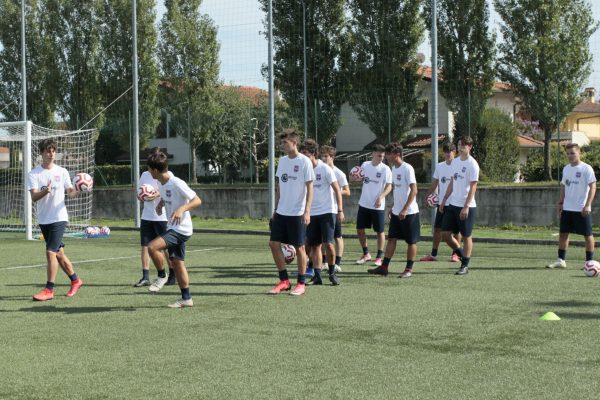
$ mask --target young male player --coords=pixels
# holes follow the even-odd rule
[[[335,258],[334,233],[336,220],[340,223],[344,221],[342,197],[334,171],[326,164],[318,158],[318,145],[313,139],[306,139],[301,148],[301,153],[308,157],[314,169],[315,179],[313,183],[314,192],[310,220],[306,233],[308,254],[312,259],[314,271],[314,275],[309,284],[322,285],[321,271],[322,267],[322,247],[325,248],[328,264],[329,281],[335,286],[340,284],[335,271]]]
[[[402,146],[398,143],[389,143],[385,149],[386,160],[392,166],[393,188],[393,205],[388,212],[390,220],[388,236],[388,240],[382,265],[374,269],[369,269],[367,273],[387,276],[390,261],[395,252],[398,239],[403,239],[407,245],[407,258],[405,270],[400,274],[399,278],[407,278],[411,277],[417,250],[417,243],[420,238],[420,227],[419,208],[416,201],[417,185],[413,167],[402,160]]]
[[[594,199],[596,190],[596,178],[592,167],[581,160],[580,148],[576,143],[566,145],[566,151],[569,164],[564,167],[562,176],[558,207],[560,215],[560,227],[558,257],[556,261],[545,266],[549,268],[566,268],[566,253],[569,243],[569,233],[584,235],[586,251],[586,261],[593,260],[595,242],[592,233],[592,226],[591,205]]]
[[[451,143],[445,143],[443,149],[445,160],[437,164],[432,181],[426,193],[425,198],[426,198],[438,188],[439,197],[443,197],[452,178],[451,165],[455,157],[456,149],[455,145]],[[439,210],[439,203],[436,211],[436,215],[434,223],[434,229],[432,249],[430,254],[421,258],[419,261],[437,261],[438,248],[442,238],[442,233],[441,226],[444,213]],[[459,256],[453,250],[450,261],[455,262],[459,262],[460,260]],[[455,234],[455,239],[460,243],[460,233]]]
[[[156,208],[157,214],[161,214],[164,206],[168,220],[167,225],[167,231],[160,236],[152,240],[148,245],[148,251],[159,273],[164,277],[163,250],[167,249],[181,292],[181,298],[168,306],[174,308],[193,307],[193,302],[189,287],[189,279],[185,263],[185,244],[193,233],[193,226],[189,211],[201,205],[201,200],[193,190],[182,180],[169,173],[167,156],[162,152],[155,152],[149,156],[147,164],[152,177],[160,183],[159,188],[161,199]],[[154,282],[150,287],[150,291],[158,291],[166,283],[166,279]]]
[[[72,283],[66,297],[72,297],[77,293],[83,282],[74,271],[72,264],[64,251],[63,235],[68,222],[68,214],[65,202],[65,190],[69,197],[74,198],[78,193],[73,186],[67,170],[55,164],[57,146],[55,141],[51,139],[45,139],[40,142],[38,146],[42,159],[42,164],[31,170],[28,176],[28,188],[32,200],[37,206],[37,217],[39,226],[44,238],[46,246],[47,272],[47,281],[45,287],[37,294],[32,297],[34,301],[46,301],[54,298],[55,281],[59,265],[67,275]]]
[[[295,246],[298,269],[297,283],[290,295],[301,295],[305,293],[305,277],[307,256],[305,250],[305,243],[306,227],[310,222],[310,215],[313,197],[313,182],[315,178],[313,167],[309,159],[298,151],[299,138],[297,133],[293,130],[287,130],[279,136],[281,149],[286,155],[279,159],[276,175],[278,179],[278,184],[276,194],[275,208],[270,225],[271,229],[269,245],[275,263],[279,273],[279,283],[268,292],[272,294],[278,294],[291,289],[291,285],[285,265],[285,260],[281,248],[281,243],[286,243]]]
[[[364,174],[363,183],[356,223],[358,238],[364,254],[356,261],[356,264],[363,264],[372,258],[369,252],[365,230],[367,228],[373,228],[377,235],[377,253],[375,261],[375,266],[380,266],[382,262],[383,250],[385,243],[384,222],[385,224],[385,197],[392,191],[392,177],[390,168],[383,163],[385,152],[385,147],[378,144],[373,146],[372,161],[363,162],[362,167]]]
[[[342,196],[349,197],[351,193],[346,174],[337,167],[334,164],[336,153],[336,148],[326,145],[321,147],[320,152],[322,161],[332,168],[336,177]],[[344,242],[342,234],[342,224],[336,219],[334,231],[335,247],[335,264],[334,268],[336,272],[341,272],[341,267],[340,267],[344,251]]]
[[[470,156],[473,142],[469,136],[462,136],[458,141],[458,151],[459,157],[452,161],[452,179],[438,209],[444,214],[442,222],[442,235],[447,243],[461,259],[461,266],[455,275],[466,275],[469,270],[469,263],[472,251],[472,232],[475,221],[476,209],[475,194],[479,177],[479,166],[475,159]],[[460,249],[460,245],[453,234],[460,232],[463,238],[464,249]]]
[[[164,234],[167,230],[167,218],[164,206],[160,215],[156,212],[156,208],[160,202],[159,183],[156,179],[154,179],[149,171],[144,171],[139,178],[139,185],[151,185],[156,191],[156,196],[147,200],[142,202],[143,206],[140,228],[141,253],[142,273],[142,278],[133,286],[140,287],[151,285],[149,273],[149,264],[150,258],[148,250],[148,244],[155,238]],[[166,259],[169,266],[169,276],[167,278],[164,270],[158,272],[158,276],[154,288],[162,288],[162,284],[169,285],[174,285],[176,282],[175,274],[168,256]],[[150,154],[161,150],[157,147],[150,150]],[[166,283],[159,283],[166,280]]]

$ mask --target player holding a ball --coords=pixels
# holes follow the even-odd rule
[[[36,203],[38,223],[46,244],[47,274],[47,281],[45,287],[37,294],[32,297],[34,301],[45,301],[53,299],[56,276],[59,267],[70,277],[71,285],[66,297],[73,297],[82,285],[83,281],[76,274],[70,261],[64,251],[63,235],[68,222],[68,215],[65,203],[65,191],[70,198],[75,197],[78,193],[72,184],[67,170],[55,164],[57,147],[56,142],[51,139],[46,139],[37,144],[42,158],[42,163],[30,171],[28,178],[28,187],[32,201]]]

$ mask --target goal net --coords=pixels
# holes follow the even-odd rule
[[[36,208],[32,202],[27,187],[27,177],[30,170],[42,162],[38,144],[41,140],[52,138],[57,142],[56,164],[66,169],[72,178],[76,173],[83,172],[90,174],[93,178],[94,168],[94,142],[98,135],[96,129],[69,131],[50,129],[34,125],[30,122],[5,122],[0,124],[0,231],[24,232],[29,240],[39,236],[39,229],[37,225]],[[80,234],[89,223],[91,217],[93,192],[83,192],[74,198],[64,197],[69,215],[69,223],[65,232],[68,235]]]

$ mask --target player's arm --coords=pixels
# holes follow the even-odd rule
[[[343,209],[343,205],[342,192],[337,182],[332,182],[331,186],[334,191],[338,208],[337,219],[339,222],[343,222],[345,218]]]
[[[174,211],[170,218],[172,224],[176,225],[180,223],[183,215],[186,211],[189,211],[198,207],[202,204],[201,199],[196,194],[188,203],[184,204]]]
[[[347,196],[348,198],[351,194],[349,185],[346,185],[342,187],[341,186],[340,191],[342,196]]]
[[[164,201],[161,199],[159,203],[157,205],[155,209],[157,215],[162,215],[162,210],[164,206]]]
[[[469,193],[466,200],[460,213],[460,217],[463,221],[464,220],[468,217],[469,209],[469,205],[474,198],[477,187],[477,181],[473,181],[469,183],[470,187]]]
[[[47,195],[52,192],[52,180],[48,180],[47,186],[43,186],[43,187],[39,189],[35,188],[36,189],[31,189],[30,192],[31,198],[33,202],[36,202]]]
[[[385,200],[386,196],[391,192],[392,188],[393,187],[391,183],[386,183],[386,184],[383,191],[377,199],[374,206],[377,208],[381,206],[381,205]]]
[[[557,204],[557,208],[559,213],[561,213],[563,209],[563,205],[565,196],[565,188],[564,184],[561,183],[560,189],[559,200]]]
[[[451,195],[453,191],[453,184],[454,180],[452,179],[451,179],[446,191],[446,192],[443,197],[441,203],[440,201],[439,211],[443,213],[444,208],[447,200],[448,200]]]
[[[438,185],[438,179],[433,178],[431,183],[428,188],[425,195],[425,198],[431,194],[435,191]]]
[[[583,210],[582,211],[582,215],[585,216],[589,215],[591,212],[591,205],[594,199],[596,190],[596,182],[593,182],[589,184],[589,190],[587,199]]]
[[[312,205],[313,197],[313,182],[309,181],[305,183],[306,185],[307,192],[306,197],[306,203],[304,215],[303,217],[303,221],[305,225],[309,225],[310,223],[310,210]]]
[[[79,193],[74,187],[71,187],[66,189],[67,196],[70,198],[72,198],[76,197]]]
[[[276,178],[275,198],[273,216],[272,214],[272,219],[275,215],[275,211],[276,213],[278,205],[280,198],[280,190],[278,182],[278,181]]]
[[[409,186],[410,190],[407,200],[404,206],[401,210],[399,216],[399,217],[402,221],[406,216],[408,212],[408,209],[417,196],[418,191],[417,184],[412,182]]]

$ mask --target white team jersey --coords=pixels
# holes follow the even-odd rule
[[[54,164],[51,169],[44,169],[41,165],[36,167],[29,172],[28,179],[28,190],[36,189],[40,190],[44,189],[48,186],[48,182],[51,181],[51,192],[36,202],[37,210],[37,220],[38,224],[49,224],[57,222],[68,222],[68,214],[65,202],[65,190],[73,187],[68,171],[61,167]]]
[[[384,210],[385,208],[385,198],[381,203],[380,207],[375,207],[375,203],[383,191],[386,185],[392,183],[392,176],[390,168],[382,162],[375,167],[370,160],[362,164],[362,168],[364,173],[363,185],[359,205],[365,208],[371,209]]]
[[[333,168],[340,190],[349,185],[346,174],[341,170],[338,167],[334,166]]]
[[[595,173],[590,165],[581,161],[577,166],[566,165],[563,169],[563,174],[561,183],[564,187],[565,195],[564,199],[563,210],[581,212],[584,207],[590,190],[589,185],[596,181]]]
[[[279,159],[276,175],[279,179],[279,199],[276,212],[281,215],[288,216],[300,216],[304,214],[306,205],[306,194],[307,196],[306,183],[316,180],[312,164],[309,158],[302,154],[299,154],[291,160],[288,156],[284,156]]]
[[[434,179],[438,180],[438,196],[442,199],[445,195],[448,187],[451,181],[453,176],[452,171],[452,164],[448,164],[444,161],[437,164],[436,169],[434,172],[433,177]]]
[[[314,168],[315,178],[313,184],[314,192],[312,206],[309,215],[314,216],[335,213],[337,213],[338,210],[336,197],[331,184],[337,181],[334,171],[326,164],[319,159],[317,166]]]
[[[470,182],[478,182],[479,176],[479,166],[477,162],[473,157],[469,156],[464,162],[459,157],[454,159],[451,166],[452,167],[453,183],[453,191],[447,204],[450,204],[462,208],[464,207],[470,190]],[[473,199],[468,205],[468,207],[476,207],[476,202],[474,197]]]
[[[160,196],[152,201],[143,201],[143,209],[141,219],[149,221],[167,221],[167,217],[166,212],[164,207],[163,207],[161,216],[156,213],[156,207],[160,202],[161,199]],[[152,186],[155,190],[159,191],[159,181],[153,178],[149,171],[144,171],[141,175],[139,179],[139,185],[141,186],[145,184]],[[172,173],[169,171],[170,177],[173,177]]]
[[[170,222],[170,218],[174,211],[180,207],[190,202],[197,195],[184,181],[172,175],[164,185],[159,184],[159,190],[163,201],[165,205],[167,219],[168,219],[167,229],[171,229],[185,236],[191,236],[193,233],[193,227],[190,212],[185,211],[178,225],[174,225]]]
[[[404,162],[398,167],[393,166],[392,171],[393,183],[394,187],[393,191],[394,205],[391,212],[396,215],[399,215],[401,210],[405,206],[409,196],[410,190],[410,184],[416,184],[416,179],[414,169],[410,164]],[[407,211],[407,215],[419,213],[419,208],[415,198],[408,207]]]

